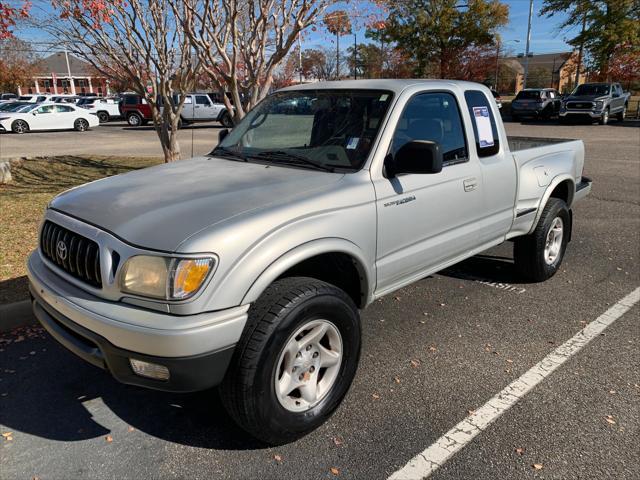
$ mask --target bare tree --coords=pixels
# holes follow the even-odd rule
[[[199,58],[192,54],[190,42],[182,29],[177,27],[173,12],[179,13],[187,22],[191,11],[185,8],[183,0],[137,0],[98,2],[88,2],[84,0],[54,0],[54,5],[60,14],[59,21],[47,20],[46,28],[67,45],[70,51],[83,58],[106,77],[127,82],[150,106],[154,125],[162,146],[165,162],[180,160],[180,150],[177,135],[186,93],[192,89],[201,64]]]
[[[185,7],[182,11],[175,9],[173,14],[179,18],[184,32],[190,39],[204,70],[221,90],[229,93],[231,97],[222,96],[228,109],[234,112],[236,121],[268,94],[272,86],[274,70],[285,58],[297,39],[300,32],[315,22],[333,0],[184,0]]]

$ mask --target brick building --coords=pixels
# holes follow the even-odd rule
[[[576,52],[563,52],[534,55],[529,57],[527,87],[532,88],[554,88],[563,93],[573,90],[575,86],[575,76],[578,56]],[[514,93],[518,93],[523,87],[525,57],[517,57],[505,58],[500,65],[511,71],[514,78]],[[584,65],[581,70],[579,83],[583,83],[585,79]]]
[[[43,59],[39,63],[41,72],[33,78],[32,84],[19,87],[19,94],[35,93],[68,94],[74,94],[94,93],[100,96],[105,96],[109,94],[108,81],[97,73],[89,63],[65,52],[59,52]]]

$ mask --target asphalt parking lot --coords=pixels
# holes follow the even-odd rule
[[[163,153],[154,126],[130,127],[123,120],[105,123],[86,132],[66,131],[34,132],[22,135],[18,135],[10,133],[0,134],[0,158],[36,157],[62,155],[138,156],[147,156],[162,157]],[[209,153],[217,142],[218,132],[222,127],[216,121],[185,126],[178,134],[183,158]]]
[[[553,123],[506,123],[509,135],[582,138],[586,147],[585,174],[594,179],[592,194],[575,207],[573,238],[559,274],[542,284],[523,283],[513,270],[511,244],[505,244],[383,298],[363,312],[364,347],[358,374],[346,400],[327,424],[295,443],[270,449],[246,436],[228,419],[214,391],[179,396],[117,384],[109,375],[72,356],[37,327],[16,330],[0,337],[0,470],[3,478],[71,479],[76,478],[156,478],[307,479],[330,478],[385,479],[402,469],[465,419],[473,418],[487,402],[599,317],[613,322],[540,382],[431,474],[431,479],[512,479],[527,478],[640,479],[640,303],[625,311],[616,304],[640,286],[640,123],[628,120],[625,124],[557,126]],[[195,128],[203,143],[214,138],[200,154],[212,147],[218,134],[214,128]],[[3,150],[16,142],[52,133],[0,137]],[[127,129],[106,126],[95,129],[95,136],[114,128],[130,139]]]

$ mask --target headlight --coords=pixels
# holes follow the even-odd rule
[[[120,277],[120,287],[123,292],[144,296],[169,300],[179,300],[188,298],[198,291],[215,265],[215,260],[209,257],[205,258],[177,258],[141,255],[129,258],[123,267]]]
[[[599,100],[595,102],[595,108],[596,110],[600,110],[602,109],[604,105],[604,101],[600,100]]]

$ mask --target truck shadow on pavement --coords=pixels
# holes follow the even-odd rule
[[[143,389],[118,383],[106,372],[85,363],[59,345],[39,325],[14,330],[0,336],[0,424],[18,436],[23,433],[51,440],[71,442],[111,435],[114,441],[127,442],[128,426],[153,437],[189,446],[212,449],[238,450],[268,448],[255,440],[239,429],[226,413],[215,390],[191,394],[174,394]],[[133,435],[129,441],[135,441]]]
[[[531,283],[516,271],[512,258],[484,254],[480,254],[472,257],[442,271],[438,274],[443,276],[457,279],[484,282],[491,282],[507,284],[524,284]]]

